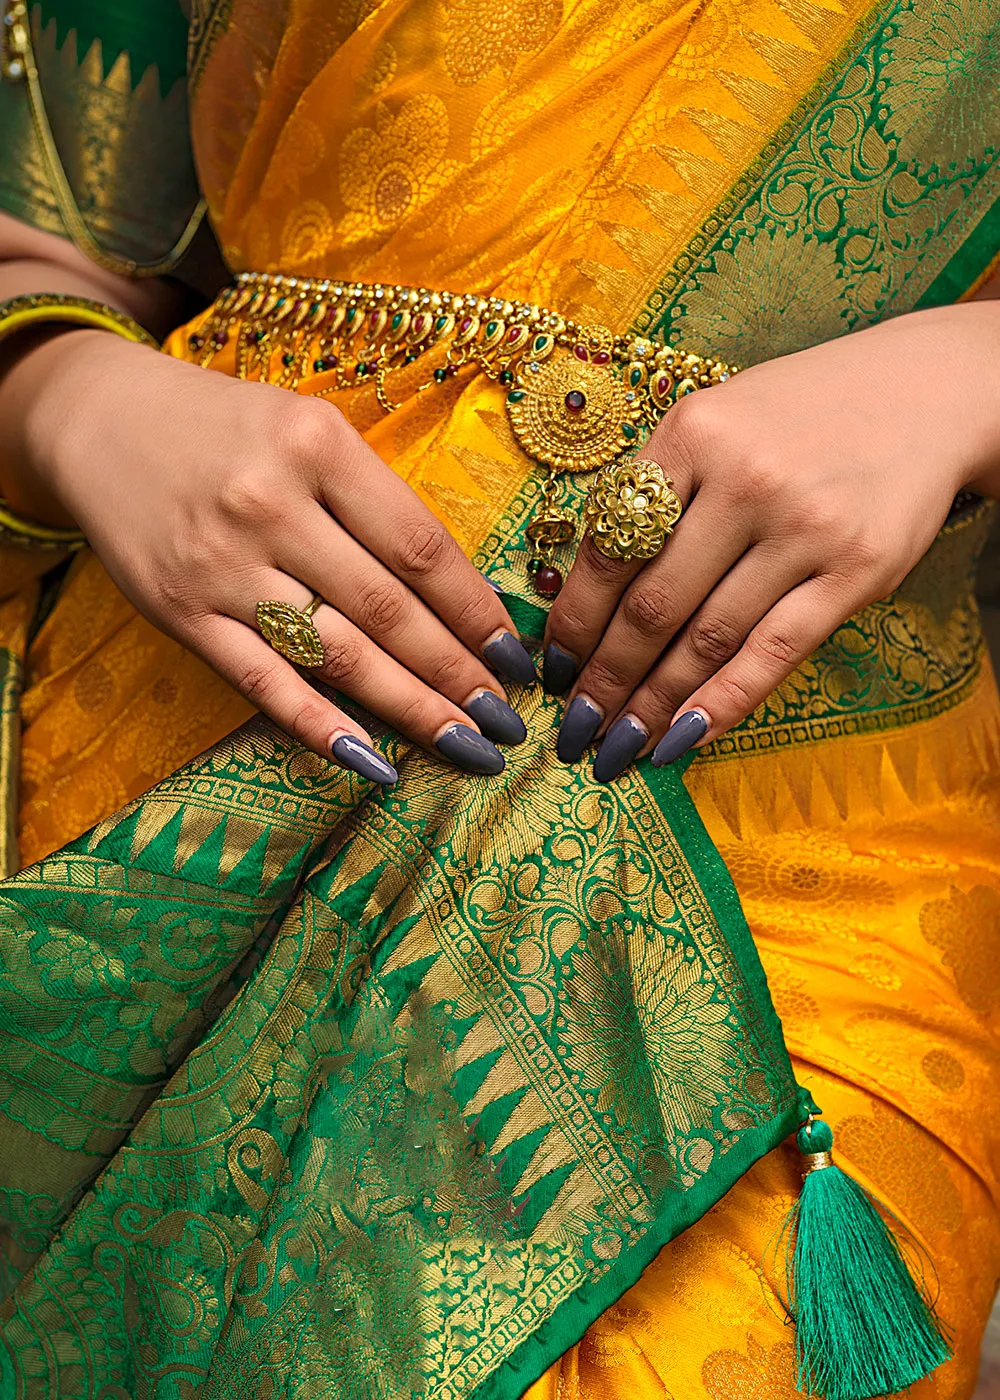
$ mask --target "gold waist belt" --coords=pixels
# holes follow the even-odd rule
[[[392,413],[394,378],[423,360],[429,371],[416,392],[440,384],[470,364],[504,388],[507,413],[514,434],[527,455],[550,469],[542,490],[543,510],[527,527],[537,569],[551,564],[552,550],[575,536],[575,520],[556,509],[558,473],[596,471],[637,445],[681,396],[726,380],[736,367],[642,337],[617,335],[602,325],[581,325],[553,311],[523,302],[406,287],[244,273],[219,297],[188,346],[206,366],[235,338],[236,374],[294,388],[305,376],[331,376],[330,391],[372,383],[381,408]]]

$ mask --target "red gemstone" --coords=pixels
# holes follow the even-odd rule
[[[583,344],[576,344],[573,348],[573,353],[580,361],[587,361],[589,357],[587,349]]]
[[[656,385],[656,391],[658,395],[665,396],[669,391],[671,382],[669,376],[665,374],[658,377]]]
[[[569,412],[575,414],[580,412],[586,406],[586,397],[585,393],[579,390],[572,390],[566,394],[564,401],[566,407]]]
[[[412,324],[412,328],[414,335],[418,336],[422,335],[424,331],[426,318],[421,314],[414,318]]]
[[[593,363],[600,365],[607,364],[610,360],[610,353],[604,350],[600,350],[593,353],[592,358]]]
[[[459,328],[460,333],[464,334],[468,332],[472,325],[472,319],[469,317],[465,317],[461,322]]]
[[[535,591],[542,596],[548,598],[555,598],[560,591],[564,580],[559,570],[551,566],[544,566],[534,574],[533,584]]]

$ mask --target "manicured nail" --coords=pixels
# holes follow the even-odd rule
[[[504,591],[500,585],[483,573],[482,576],[484,580],[495,593],[500,594]]]
[[[484,655],[491,666],[521,685],[534,685],[538,679],[534,664],[529,654],[520,641],[511,632],[504,632],[484,647]]]
[[[554,642],[546,647],[543,659],[543,687],[548,694],[563,695],[569,688],[578,671],[578,661]]]
[[[658,767],[671,763],[689,750],[707,732],[708,724],[706,719],[700,712],[692,710],[677,718],[654,749],[651,758],[652,765]]]
[[[493,692],[483,690],[462,706],[488,738],[499,743],[514,745],[522,743],[528,734],[521,717],[502,699]]]
[[[399,773],[381,755],[362,741],[351,735],[341,735],[332,744],[332,756],[344,767],[375,783],[386,785],[396,783]]]
[[[602,723],[604,713],[584,695],[576,695],[569,704],[560,728],[557,743],[557,755],[560,761],[567,764],[578,762]]]
[[[629,715],[623,715],[609,729],[595,759],[593,773],[594,780],[601,783],[609,783],[629,767],[649,738],[648,732]]]
[[[505,766],[503,755],[489,740],[469,727],[455,723],[437,738],[435,745],[442,755],[464,770],[478,774],[496,775],[502,772]]]

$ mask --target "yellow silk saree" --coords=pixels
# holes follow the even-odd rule
[[[917,1244],[955,1357],[912,1387],[917,1400],[968,1397],[999,1269],[997,1068],[1000,1019],[1000,715],[971,590],[989,508],[967,498],[899,591],[847,622],[759,711],[679,772],[642,765],[609,788],[554,760],[555,701],[536,692],[516,696],[530,733],[497,781],[468,780],[380,732],[402,782],[385,795],[295,749],[200,664],[138,617],[87,550],[65,563],[7,544],[2,608],[8,877],[0,886],[0,1378],[2,1400],[457,1395],[786,1400],[800,1393],[783,1283],[770,1247],[799,1190],[800,1084],[821,1103],[843,1160]],[[89,226],[122,254],[153,257],[172,241],[201,190],[229,268],[325,283],[379,283],[529,303],[583,323],[748,364],[974,289],[1000,250],[1000,161],[995,142],[1000,23],[989,0],[707,0],[382,0],[195,0],[187,17],[164,0],[144,16],[43,0],[32,19],[55,132]],[[453,531],[535,639],[544,621],[524,538],[542,477],[511,427],[503,386],[468,369],[426,387],[416,365],[395,375],[389,413],[371,376],[282,350],[242,362],[239,331],[217,345],[211,310],[166,347],[222,373],[285,374],[290,391],[328,395]],[[19,89],[0,89],[8,152],[0,169],[0,203],[43,228],[62,228]],[[149,190],[143,132],[156,133],[164,178]],[[585,477],[560,482],[566,508],[577,507]]]

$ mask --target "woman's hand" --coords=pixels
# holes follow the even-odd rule
[[[661,464],[687,508],[662,553],[644,566],[608,560],[586,538],[548,620],[545,674],[547,689],[563,691],[580,668],[559,736],[560,758],[576,762],[596,735],[605,734],[593,768],[596,779],[609,782],[645,751],[657,766],[713,739],[751,712],[848,617],[895,588],[929,548],[961,487],[997,494],[1000,453],[1000,309],[996,303],[978,303],[916,314],[744,371],[722,386],[693,394],[671,409],[640,455]]]
[[[325,600],[313,616],[325,650],[325,665],[311,674],[349,696],[403,734],[471,772],[498,773],[504,760],[489,739],[519,743],[526,733],[485,663],[521,684],[534,683],[534,668],[497,596],[426,507],[329,404],[260,384],[233,381],[98,331],[73,331],[45,343],[11,369],[3,382],[4,422],[17,421],[23,507],[47,495],[82,529],[119,587],[145,616],[207,661],[254,704],[307,747],[378,782],[392,782],[396,772],[371,746],[370,736],[265,642],[254,624],[257,601],[278,600],[303,608],[315,591]]]

